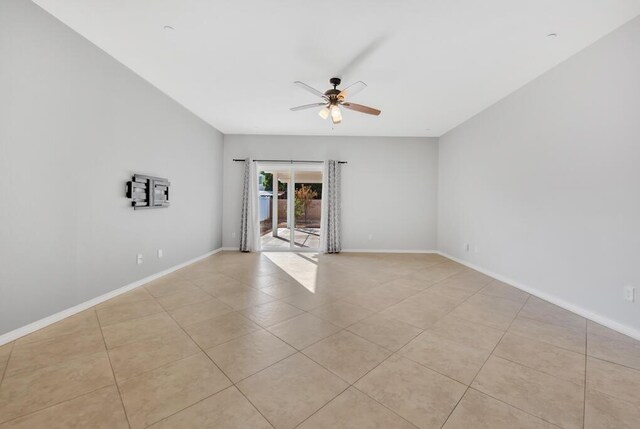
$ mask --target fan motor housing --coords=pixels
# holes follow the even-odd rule
[[[330,78],[330,84],[334,86],[334,88],[332,89],[327,90],[324,94],[329,100],[332,105],[337,104],[338,100],[338,95],[342,92],[336,88],[341,83],[341,79],[337,77],[332,77],[334,78]]]

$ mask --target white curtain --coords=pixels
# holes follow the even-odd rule
[[[325,164],[323,179],[322,198],[322,216],[321,239],[321,245],[323,253],[339,253],[341,250],[341,193],[341,165],[338,161],[332,160],[327,160]]]
[[[256,164],[253,160],[246,158],[244,168],[244,183],[242,204],[241,217],[240,242],[240,251],[245,252],[255,251],[259,249],[259,230],[260,230],[257,204],[258,200],[258,180]]]

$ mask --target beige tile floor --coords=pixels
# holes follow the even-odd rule
[[[491,278],[436,255],[362,254],[323,255],[284,253],[245,254],[224,252],[0,347],[0,428],[307,428],[640,428],[640,343]]]

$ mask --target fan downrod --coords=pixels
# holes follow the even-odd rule
[[[333,85],[333,89],[328,89],[324,94],[326,98],[328,98],[329,101],[331,105],[336,105],[338,102],[338,95],[342,92],[336,88],[341,83],[341,79],[336,77],[334,77],[330,79],[330,84]]]

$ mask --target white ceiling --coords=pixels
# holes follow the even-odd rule
[[[34,0],[35,2],[219,130],[229,134],[365,135],[370,136],[439,136],[639,14],[640,0],[321,0]],[[379,118],[346,110],[343,123],[333,128],[312,110],[292,112],[287,108],[318,101],[291,83],[299,79],[321,90],[329,89],[328,78],[341,73],[345,84],[362,79],[369,86],[352,101],[381,109]],[[362,52],[370,52],[350,67],[346,67]],[[556,39],[546,39],[547,33],[559,33]],[[163,30],[164,25],[175,27],[174,31]]]

